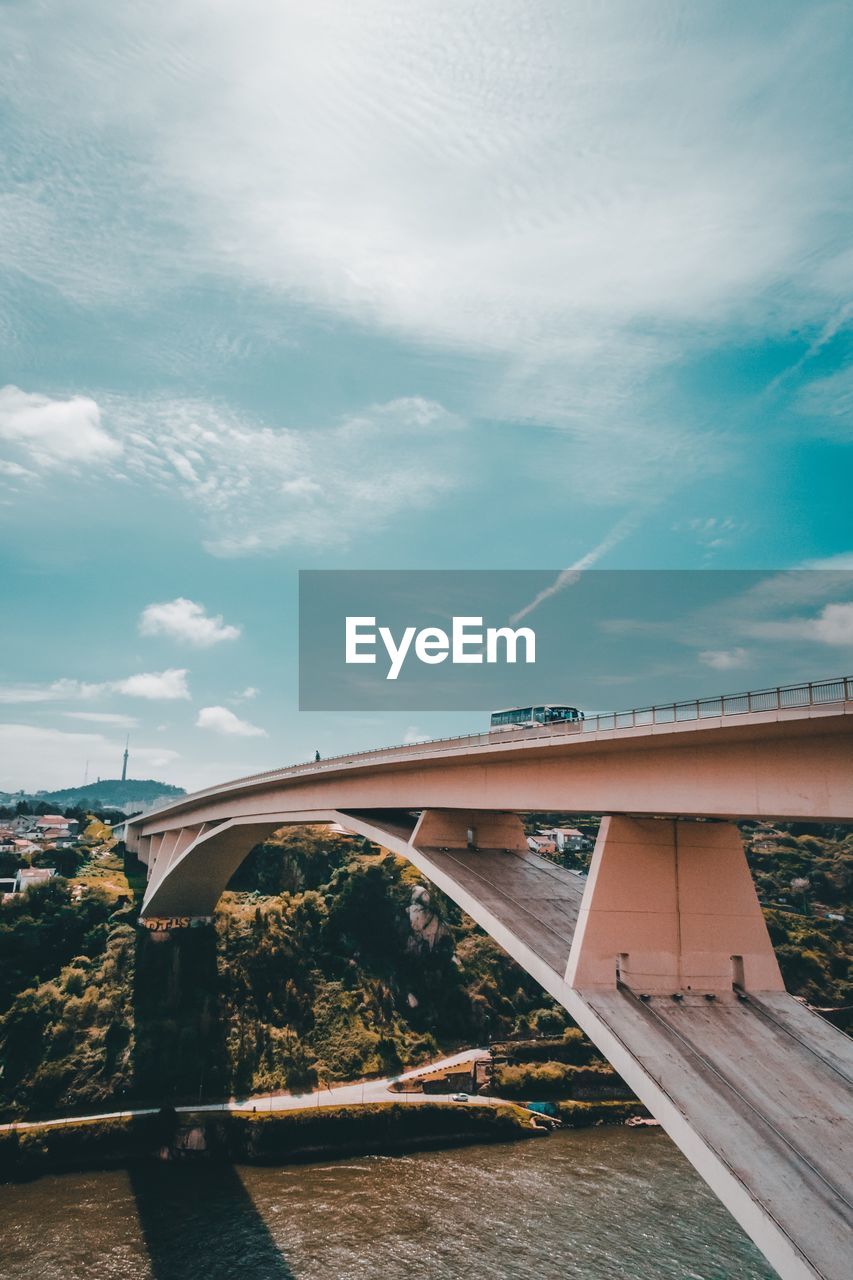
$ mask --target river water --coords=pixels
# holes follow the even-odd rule
[[[0,1274],[3,1280],[361,1280],[474,1280],[502,1276],[519,1280],[773,1280],[774,1274],[661,1131],[614,1128],[558,1133],[540,1141],[275,1168],[229,1168],[203,1164],[159,1165],[135,1170],[46,1177],[28,1184],[0,1187]]]

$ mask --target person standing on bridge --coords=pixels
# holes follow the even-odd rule
[[[319,750],[315,750],[315,762],[319,762],[321,758]]]

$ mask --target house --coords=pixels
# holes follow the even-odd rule
[[[561,852],[567,851],[576,852],[584,851],[592,847],[592,842],[577,828],[556,827],[547,829],[540,829],[540,835],[549,838],[554,841],[557,849]]]
[[[529,848],[533,853],[544,854],[551,854],[556,853],[558,847],[556,843],[549,835],[541,834],[527,837],[527,843]]]
[[[55,868],[28,868],[19,869],[15,878],[15,892],[24,892],[36,885],[45,883],[55,876],[56,872]]]
[[[38,816],[34,824],[39,832],[51,831],[56,832],[58,829],[65,833],[72,834],[76,833],[79,823],[74,819],[68,819],[61,815],[50,814]]]
[[[69,847],[75,843],[77,838],[74,834],[70,833],[65,827],[48,827],[40,829],[39,838],[42,842],[53,847],[62,848]]]

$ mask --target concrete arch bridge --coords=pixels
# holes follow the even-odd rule
[[[273,771],[206,789],[128,823],[127,842],[149,869],[142,916],[147,919],[210,915],[234,870],[257,842],[287,823],[339,823],[411,861],[466,911],[569,1012],[652,1112],[783,1278],[848,1280],[853,1249],[853,1053],[850,1040],[786,993],[746,862],[736,819],[853,822],[853,678],[603,716],[576,726],[489,733],[357,754]],[[605,814],[587,879],[529,852],[519,815],[528,810]]]

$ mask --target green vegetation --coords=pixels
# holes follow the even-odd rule
[[[563,1013],[563,1032],[559,1038],[543,1034],[543,1038],[531,1040],[517,1040],[492,1044],[492,1052],[495,1057],[506,1060],[507,1064],[552,1062],[584,1065],[602,1060],[596,1049],[578,1028],[565,1026],[569,1016]]]
[[[557,1115],[562,1125],[569,1128],[581,1128],[611,1124],[622,1124],[631,1117],[647,1115],[646,1109],[635,1101],[608,1100],[598,1101],[568,1101],[557,1104]]]
[[[814,824],[782,824],[772,828],[759,824],[744,824],[744,836],[748,859],[767,921],[769,931],[788,990],[820,1008],[831,1012],[836,1024],[848,1028],[853,1024],[853,968],[851,964],[851,892],[853,888],[853,832],[844,827],[820,827]]]
[[[311,1108],[272,1115],[238,1113],[219,1117],[205,1124],[210,1144],[235,1159],[251,1163],[276,1163],[286,1160],[313,1158],[322,1153],[362,1154],[469,1141],[506,1141],[531,1135],[531,1117],[516,1107],[467,1104],[418,1103],[414,1104],[395,1103],[319,1109]]]
[[[420,1103],[416,1105],[372,1104],[323,1109],[311,1108],[271,1115],[258,1113],[177,1113],[167,1110],[153,1115],[72,1122],[54,1126],[42,1125],[0,1133],[0,1181],[29,1178],[40,1173],[110,1167],[167,1153],[173,1158],[215,1158],[247,1164],[275,1164],[330,1156],[386,1153],[475,1142],[508,1141],[536,1136],[529,1115],[517,1107]]]
[[[134,1104],[186,1103],[384,1075],[464,1046],[501,1041],[495,1086],[516,1098],[618,1098],[621,1085],[563,1011],[452,903],[432,887],[430,905],[442,923],[431,949],[409,920],[412,890],[423,881],[411,866],[366,844],[317,828],[291,829],[255,850],[237,874],[212,925],[157,936],[136,924],[145,873],[136,863],[103,844],[81,849],[67,879],[58,878],[0,906],[0,1115],[5,1118],[117,1108]],[[773,937],[790,989],[818,1006],[840,1010],[852,1004],[848,924],[825,916],[848,914],[853,838],[846,833],[750,828],[746,842]]]
[[[431,899],[445,926],[432,951],[413,933],[406,910],[420,877],[402,861],[320,828],[288,832],[252,854],[223,900],[215,925],[156,936],[137,926],[135,904],[121,902],[143,886],[139,869],[129,865],[129,881],[115,853],[83,863],[75,877],[35,889],[0,910],[0,1048],[5,1066],[0,1080],[0,1106],[5,1116],[60,1113],[150,1101],[190,1102],[278,1089],[296,1090],[386,1072],[498,1036],[527,1034],[550,1015],[564,1018],[536,984],[436,890]]]
[[[497,1067],[493,1073],[490,1089],[497,1096],[520,1100],[587,1099],[619,1098],[628,1100],[633,1096],[624,1083],[608,1064],[602,1061],[595,1065],[579,1067],[553,1061]]]
[[[20,793],[0,793],[0,801],[3,805],[17,807],[18,812],[45,813],[69,806],[83,806],[99,808],[114,807],[128,812],[150,806],[160,799],[177,797],[186,794],[185,789],[151,779],[100,779],[95,782],[73,787],[50,791],[42,791],[21,797]]]
[[[156,1153],[165,1141],[169,1141],[174,1129],[173,1120],[156,1115],[73,1122],[51,1127],[44,1126],[0,1132],[0,1181],[22,1180],[47,1172],[78,1170],[123,1165],[130,1161]]]

